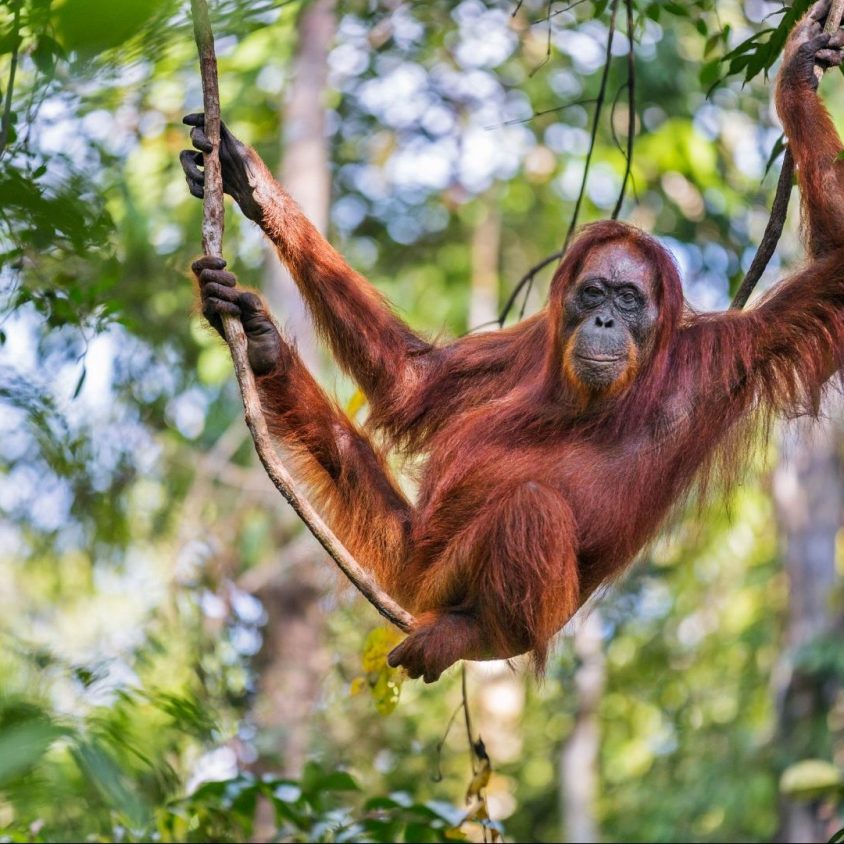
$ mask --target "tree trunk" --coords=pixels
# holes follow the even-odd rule
[[[560,759],[560,794],[563,819],[561,841],[574,843],[599,841],[599,832],[595,809],[598,791],[598,769],[600,746],[600,733],[598,710],[604,689],[606,673],[601,630],[601,619],[597,610],[591,608],[581,619],[574,637],[574,648],[580,664],[575,673],[574,682],[577,705],[574,727],[563,746]]]
[[[498,316],[499,304],[499,272],[501,225],[501,216],[494,195],[489,195],[485,199],[481,217],[474,228],[472,242],[472,275],[468,325],[469,330],[484,326],[486,330],[492,329]]]
[[[788,605],[778,686],[778,746],[791,762],[818,755],[819,749],[812,745],[810,723],[828,713],[838,689],[825,677],[800,670],[794,663],[796,653],[821,637],[830,635],[841,621],[830,602],[838,578],[835,565],[836,538],[841,527],[843,497],[841,468],[842,427],[829,421],[819,425],[801,419],[787,426],[782,437],[780,463],[774,475],[774,497],[788,582]],[[827,841],[832,832],[829,816],[822,818],[819,804],[782,798],[780,805],[780,826],[778,840],[793,843]],[[829,415],[836,418],[840,417],[840,402],[829,403]]]
[[[301,773],[311,739],[308,726],[330,663],[325,644],[325,621],[319,602],[330,579],[322,550],[312,537],[299,534],[263,572],[256,572],[251,581],[268,614],[262,650],[258,657],[258,687],[253,716],[258,732],[257,745],[259,756],[253,768],[259,772],[270,770],[293,777]],[[328,73],[327,58],[335,32],[335,0],[316,0],[304,6],[297,21],[296,52],[283,108],[281,182],[321,232],[327,229],[330,204],[330,168],[323,99]],[[299,353],[311,369],[317,369],[319,358],[315,332],[294,281],[278,259],[272,246],[267,242],[263,291],[273,312],[287,332],[295,339]],[[263,800],[257,808],[253,841],[272,840],[276,830],[272,805]]]
[[[297,48],[292,67],[292,75],[283,112],[282,159],[279,176],[282,183],[314,225],[323,233],[327,231],[330,206],[330,156],[326,135],[326,114],[323,102],[328,73],[327,58],[336,29],[335,0],[315,0],[305,6],[300,15],[297,26]],[[270,307],[283,324],[296,339],[298,350],[307,364],[313,368],[318,364],[317,344],[314,330],[300,294],[285,267],[278,261],[273,247],[267,243],[264,289]]]

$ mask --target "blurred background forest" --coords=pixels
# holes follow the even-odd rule
[[[181,116],[202,106],[188,4],[169,0],[0,0],[0,841],[187,841],[432,841],[504,837],[516,841],[824,841],[844,824],[844,653],[840,646],[844,560],[844,426],[835,400],[813,433],[800,420],[779,429],[751,476],[727,499],[688,513],[591,612],[562,633],[543,684],[500,663],[470,665],[466,675],[469,711],[492,761],[485,803],[464,800],[472,775],[457,670],[432,687],[401,680],[383,661],[392,638],[371,608],[341,586],[322,552],[256,466],[225,347],[199,322],[187,266],[199,251],[201,205],[188,195],[177,156],[189,144]],[[747,269],[768,219],[782,148],[770,87],[786,34],[807,5],[754,0],[505,0],[413,3],[400,0],[221,0],[212,4],[224,118],[235,133],[255,146],[334,243],[423,331],[456,335],[494,322],[521,276],[562,245],[589,165],[579,222],[611,215],[624,179],[631,102],[636,120],[632,172],[619,216],[658,234],[682,266],[688,300],[699,309],[723,308]],[[355,392],[319,349],[295,291],[252,225],[230,206],[225,253],[243,283],[260,288],[344,407],[363,418]],[[795,196],[779,250],[762,279],[762,288],[801,261]],[[549,277],[547,270],[517,297],[507,321],[542,307]],[[837,71],[821,87],[839,125],[844,124],[844,85]],[[590,142],[602,82],[606,96]]]

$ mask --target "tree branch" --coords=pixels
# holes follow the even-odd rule
[[[781,236],[787,214],[787,210],[793,185],[794,163],[790,149],[786,147],[782,167],[770,216],[761,241],[750,267],[731,303],[730,309],[740,310],[744,307],[767,266],[775,250]],[[839,28],[844,17],[844,0],[833,0],[824,29],[827,32],[834,32]],[[819,84],[825,70],[817,65],[814,71]]]
[[[794,162],[790,150],[786,148],[770,216],[758,248],[750,267],[731,303],[730,309],[740,310],[744,307],[772,257],[781,236],[787,214],[787,210],[792,189],[794,172]]]
[[[0,158],[5,151],[8,141],[11,123],[11,107],[20,47],[20,17],[22,0],[18,0],[15,6],[13,25],[13,30],[15,42],[11,57],[11,63],[4,108],[0,122]]]
[[[611,15],[608,29],[605,62],[595,109],[589,147],[584,166],[584,171],[580,189],[565,238],[562,251],[565,252],[576,228],[580,209],[585,192],[592,156],[594,152],[599,124],[605,98],[612,57],[611,49],[615,31],[618,0],[612,0]]]
[[[248,361],[246,337],[240,321],[231,315],[223,315],[223,323],[244,405],[246,423],[251,433],[260,462],[276,487],[349,580],[384,617],[404,632],[410,632],[415,626],[414,617],[382,591],[370,574],[363,569],[310,504],[298,491],[294,480],[278,457],[268,431],[253,373]],[[218,153],[220,134],[220,109],[215,51],[206,0],[191,0],[195,39],[198,47],[202,80],[206,133],[214,148],[204,156],[205,180],[202,233],[203,251],[208,255],[221,256],[224,216],[222,182]]]
[[[628,70],[626,84],[628,96],[628,122],[627,145],[625,155],[625,171],[617,202],[612,214],[612,220],[618,219],[624,202],[627,184],[631,177],[636,121],[635,106],[636,102],[635,83],[635,66],[632,0],[625,0],[628,46],[627,66]],[[611,118],[611,123],[614,132],[614,125]]]
[[[500,313],[498,321],[499,327],[503,326],[518,297],[522,290],[526,291],[519,318],[523,317],[536,274],[555,260],[561,260],[567,248],[576,227],[588,177],[591,161],[595,146],[597,133],[604,102],[612,57],[611,48],[616,26],[616,18],[619,0],[612,0],[611,14],[608,31],[605,62],[600,84],[598,96],[594,100],[596,104],[589,146],[584,165],[584,171],[579,192],[562,249],[545,258],[525,273],[515,286]],[[632,116],[633,113],[633,77],[629,76],[628,81]],[[632,151],[632,131],[628,138],[628,150]],[[629,173],[625,173],[625,186]],[[631,31],[631,49],[632,47],[632,29]],[[632,72],[629,64],[628,73]],[[632,125],[635,127],[635,116]]]
[[[550,264],[559,259],[563,256],[565,250],[559,250],[544,259],[529,269],[516,284],[501,312],[498,321],[499,327],[503,327],[508,315],[515,303],[516,298],[525,285],[532,281],[536,274]]]

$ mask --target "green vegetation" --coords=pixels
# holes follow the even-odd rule
[[[843,494],[843,432],[831,422],[799,453],[781,438],[730,498],[688,512],[600,602],[596,649],[564,633],[541,684],[520,666],[474,665],[466,672],[473,737],[483,737],[493,771],[468,746],[457,670],[432,687],[405,681],[383,661],[392,638],[367,604],[349,595],[256,465],[234,385],[228,352],[200,322],[186,269],[199,251],[200,205],[186,191],[177,156],[189,144],[182,117],[202,100],[187,4],[170,0],[0,0],[0,841],[423,841],[472,840],[555,841],[590,823],[606,841],[756,841],[773,839],[785,817],[829,838],[842,824],[844,669],[840,645],[844,559],[839,512],[806,503]],[[494,319],[522,274],[562,245],[580,187],[614,2],[429,2],[213,1],[224,119],[275,168],[297,138],[289,98],[315,71],[293,72],[304,43],[320,55],[319,33],[302,25],[303,13],[328,16],[327,83],[321,95],[303,97],[325,115],[325,163],[298,174],[318,187],[330,171],[329,238],[423,331],[456,335]],[[671,247],[682,267],[689,301],[701,309],[725,307],[749,264],[768,217],[782,147],[769,84],[787,32],[809,3],[634,0],[636,146],[621,218],[651,230]],[[627,30],[622,1],[580,222],[611,215],[624,177],[627,125]],[[289,295],[272,281],[258,231],[230,206],[225,253],[243,283],[266,291],[312,361],[320,359]],[[578,771],[595,782],[595,800],[577,803],[564,762],[586,717],[599,740]],[[763,287],[802,259],[794,210]],[[323,362],[321,378],[360,419],[366,415],[350,383]],[[844,118],[844,86],[836,72],[821,87],[839,126]],[[549,276],[541,272],[509,317],[541,307]],[[586,667],[598,671],[597,695],[584,694]],[[821,599],[804,600],[806,584],[820,584]]]

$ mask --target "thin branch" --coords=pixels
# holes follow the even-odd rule
[[[512,308],[519,293],[525,286],[531,282],[535,275],[547,266],[561,258],[564,253],[563,249],[548,256],[528,270],[516,284],[501,312],[498,321],[499,328],[503,326]]]
[[[552,49],[552,38],[553,26],[551,18],[551,9],[553,0],[548,0],[547,9],[548,7],[548,28],[546,54],[544,59],[534,68],[528,74],[529,78],[534,76],[542,67],[550,61]]]
[[[779,15],[783,14],[788,11],[788,7],[784,6],[781,8],[773,11],[769,13],[763,17],[761,22],[765,22],[771,18]]]
[[[635,133],[635,107],[636,103],[635,86],[635,66],[632,0],[625,0],[627,29],[628,29],[628,55],[627,59],[628,71],[627,81],[628,101],[628,127],[625,171],[618,199],[612,215],[612,219],[618,219],[623,205],[627,184],[631,176]]]
[[[576,0],[563,8],[548,14],[546,17],[539,18],[531,22],[531,25],[536,25],[552,18],[570,11],[588,0]]]
[[[441,782],[443,778],[442,769],[442,752],[446,741],[458,714],[461,710],[463,706],[462,700],[454,710],[448,721],[445,729],[440,740],[436,744],[435,748],[436,770],[431,778],[433,782]],[[465,664],[461,664],[464,671],[465,671]]]
[[[473,326],[459,335],[460,338],[464,337],[487,328],[500,327],[499,320],[496,316],[496,318]]]
[[[497,124],[493,124],[485,127],[486,130],[494,130],[512,125],[526,124],[538,117],[553,113],[559,112],[572,107],[580,106],[595,103],[598,98],[589,98],[575,101],[551,108],[535,112],[527,118],[522,118],[514,119]]]
[[[787,147],[783,159],[783,163],[769,219],[759,246],[748,271],[732,301],[730,308],[738,310],[744,307],[767,266],[775,250],[781,236],[785,221],[790,197],[793,185],[794,163],[790,148]],[[844,17],[844,0],[833,0],[824,29],[825,32],[835,32],[839,28]],[[816,65],[814,71],[819,84],[825,70]]]
[[[204,155],[205,182],[202,229],[202,247],[205,255],[221,257],[224,228],[224,208],[221,167],[219,158],[220,128],[221,123],[216,58],[213,37],[206,0],[191,0],[194,34],[199,56],[205,118],[205,131],[213,151]],[[224,317],[225,334],[230,346],[238,339],[245,347],[245,337],[235,338],[235,327],[241,325],[235,317]]]
[[[619,152],[625,155],[625,147],[622,145],[615,127],[615,115],[619,100],[622,92],[628,90],[628,81],[625,79],[617,89],[612,101],[610,113],[610,127],[612,139]]]
[[[467,673],[465,660],[461,664],[461,683],[462,705],[468,742],[471,754],[471,762],[473,774],[477,772],[476,764],[475,763],[476,759],[474,751],[474,742],[470,715],[468,703],[467,686]]]
[[[519,311],[518,321],[520,321],[524,318],[535,281],[535,276],[532,276],[528,279],[521,307]]]
[[[223,315],[223,325],[227,342],[230,348],[245,410],[245,419],[251,433],[260,462],[278,490],[351,582],[384,617],[406,633],[415,627],[415,619],[380,589],[372,577],[359,564],[333,533],[309,502],[297,490],[295,482],[278,457],[268,431],[254,377],[247,355],[247,342],[241,322],[231,315]],[[206,133],[213,146],[213,152],[205,154],[205,193],[202,230],[204,254],[220,256],[222,251],[223,217],[223,196],[218,154],[220,131],[220,114],[215,53],[206,0],[191,0],[195,36],[199,53],[202,78]]]
[[[485,821],[489,820],[488,806],[484,793],[485,783],[489,778],[491,771],[491,763],[482,738],[474,739],[468,700],[466,664],[464,660],[461,664],[461,692],[466,732],[469,748],[472,777],[467,794],[467,804],[473,796],[484,811]],[[482,842],[489,842],[497,839],[488,827],[486,822],[481,821]],[[470,807],[467,818],[476,816],[476,812]],[[482,782],[477,782],[479,777],[483,778]]]
[[[731,309],[739,310],[744,307],[775,251],[783,230],[793,183],[794,163],[791,151],[787,148],[784,155],[783,162],[770,215],[764,233],[750,267],[731,303]]]
[[[592,155],[594,151],[598,127],[605,98],[611,60],[611,48],[614,35],[617,10],[619,0],[613,0],[607,43],[604,68],[601,79],[598,96],[593,100],[596,104],[589,147],[584,166],[584,171],[580,189],[567,233],[563,248],[544,259],[528,270],[516,284],[501,311],[498,322],[499,326],[503,326],[519,295],[524,290],[526,290],[519,317],[521,319],[525,312],[529,296],[537,273],[554,261],[561,260],[564,255],[576,226],[589,172]],[[628,148],[632,150],[630,133],[628,140]]]
[[[593,122],[589,147],[584,166],[583,176],[579,193],[577,198],[563,246],[563,253],[567,249],[577,224],[580,209],[585,192],[592,156],[595,148],[598,128],[604,102],[611,63],[611,50],[615,29],[617,9],[619,0],[613,0],[607,40],[604,69],[602,75]]]
[[[14,10],[13,28],[15,43],[12,53],[10,70],[4,108],[0,125],[0,158],[4,154],[8,141],[11,125],[11,114],[12,100],[20,46],[20,19],[22,0],[18,0]]]
[[[613,100],[610,116],[611,133],[613,142],[625,160],[625,168],[624,181],[621,188],[622,194],[622,202],[626,189],[626,180],[630,183],[634,196],[638,201],[638,194],[632,170],[632,150],[631,135],[627,132],[625,145],[622,144],[615,126],[615,114],[620,96],[623,91],[628,91],[628,110],[631,101],[629,84],[627,78],[619,87]],[[618,219],[618,211],[614,211],[611,219]],[[628,115],[628,128],[631,121]],[[633,131],[635,132],[635,121]]]

